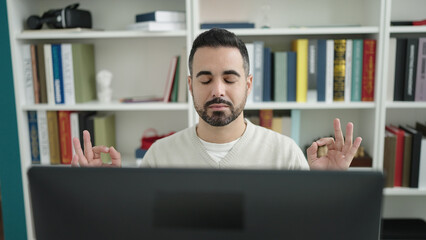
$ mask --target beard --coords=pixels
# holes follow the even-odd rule
[[[194,102],[194,106],[199,116],[206,122],[210,125],[218,127],[225,126],[235,120],[242,112],[245,106],[247,95],[246,93],[242,102],[235,107],[232,103],[221,98],[215,98],[205,103],[202,107]],[[226,104],[231,113],[227,113],[226,111],[213,111],[210,116],[208,113],[208,107],[213,104]]]

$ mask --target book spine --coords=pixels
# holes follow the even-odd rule
[[[270,129],[272,129],[273,111],[274,110],[268,109],[261,109],[260,111],[259,109],[259,114],[260,126]]]
[[[26,98],[25,99],[27,104],[29,105],[34,104],[34,97],[33,76],[32,63],[31,52],[31,48],[29,44],[24,44],[22,48],[23,69],[24,70],[23,75],[24,73],[24,82],[23,84]]]
[[[405,75],[404,96],[404,101],[414,101],[415,97],[415,93],[416,75],[418,47],[418,39],[409,39],[407,40],[406,61],[406,71]]]
[[[406,64],[406,55],[407,43],[407,39],[399,38],[397,39],[396,54],[395,71],[394,76],[395,74],[394,85],[394,101],[403,101],[404,99],[404,84],[405,80]]]
[[[71,133],[70,112],[68,111],[60,111],[58,112],[59,134],[60,139],[61,157],[61,163],[64,164],[70,164],[72,159],[72,150]]]
[[[275,65],[274,70],[274,79],[275,83],[274,84],[274,100],[277,102],[286,102],[287,100],[287,53],[285,52],[276,52],[274,56],[275,59],[274,64]]]
[[[94,50],[94,44],[78,44],[74,43],[72,46],[72,62],[74,85],[74,89],[75,103],[82,103],[94,100],[96,99],[96,84]]]
[[[219,28],[231,29],[242,28],[246,29],[249,28],[255,28],[255,27],[254,23],[242,22],[240,23],[206,23],[200,24],[200,29],[204,29]]]
[[[163,102],[170,102],[171,94],[172,94],[174,78],[176,69],[176,66],[178,58],[179,57],[175,56],[171,59],[168,72],[167,82],[166,80],[166,85],[163,97]]]
[[[82,139],[80,138],[80,134],[79,117],[79,113],[75,112],[71,112],[73,113],[70,113],[70,119],[71,137],[71,142],[72,144],[72,139],[75,137],[79,139],[81,143]],[[75,153],[75,150],[72,146],[72,155],[76,154]]]
[[[280,134],[282,134],[283,128],[282,130],[283,121],[283,117],[281,116],[273,116],[272,120],[272,124],[271,129],[272,130]]]
[[[307,97],[307,101],[310,102],[317,102],[318,95],[317,86],[317,65],[318,65],[317,61],[318,49],[318,40],[316,39],[309,39],[308,42],[308,82]]]
[[[180,56],[178,56],[177,60],[176,67],[173,84],[171,98],[171,102],[177,102],[178,92],[178,86],[180,79],[179,79],[180,61]]]
[[[48,104],[52,105],[55,104],[55,95],[54,84],[53,71],[52,52],[52,48],[51,44],[44,44],[45,62],[46,83],[47,99]]]
[[[63,78],[64,94],[65,104],[75,104],[75,97],[74,76],[73,58],[72,51],[72,45],[70,44],[62,44],[61,47],[62,66]]]
[[[272,101],[271,90],[272,92],[271,65],[271,49],[266,47],[264,49],[263,60],[264,64],[263,77],[263,89],[262,100],[265,102]]]
[[[51,164],[60,164],[61,162],[61,156],[60,147],[59,134],[58,119],[58,115],[56,111],[47,111],[46,113],[47,117],[48,131],[49,141],[50,161]]]
[[[375,76],[375,72],[376,50],[376,40],[372,39],[366,39],[364,40],[363,51],[363,60],[362,95],[362,101],[374,101],[374,96]]]
[[[50,156],[49,141],[48,130],[47,119],[47,115],[45,110],[37,110],[37,114],[38,132],[39,141],[40,159],[41,164],[45,165],[49,165],[50,163]]]
[[[349,39],[347,39],[346,42],[346,52],[345,56],[346,60],[345,65],[346,63],[345,70],[345,89],[344,96],[345,102],[349,102],[351,101],[351,97],[352,73],[352,60],[353,40]]]
[[[292,50],[296,52],[296,102],[307,102],[308,77],[308,39],[297,39],[292,42]]]
[[[253,98],[254,102],[261,102],[263,99],[263,75],[264,63],[263,59],[264,59],[263,55],[264,51],[264,43],[260,41],[258,41],[253,43],[254,45],[254,63],[253,88]]]
[[[249,58],[250,67],[249,68],[249,74],[254,75],[254,44],[252,43],[247,43],[245,44],[246,46]],[[253,89],[254,87],[252,84],[252,89],[250,93],[247,98],[246,102],[249,103],[253,103],[254,101]],[[255,81],[254,78],[253,81]]]
[[[338,40],[334,40],[334,67],[333,96],[333,100],[336,101],[344,101],[345,95],[344,97],[345,89],[345,78],[346,70],[345,72],[346,64],[346,56],[345,58],[346,50],[346,40],[342,39]]]
[[[421,161],[419,167],[419,173],[418,188],[421,189],[426,189],[426,160],[425,162],[426,156],[426,137],[423,137],[422,139],[420,153],[420,157]]]
[[[145,13],[136,15],[136,22],[156,21],[157,22],[184,22],[186,21],[184,12],[161,11],[160,11],[154,11],[156,12]]]
[[[394,187],[395,169],[396,146],[396,135],[388,131],[385,131],[384,151],[383,168],[384,171],[386,175],[385,186],[386,187],[390,187],[388,188]]]
[[[327,45],[326,54],[327,61],[326,62],[326,94],[325,98],[327,103],[332,103],[333,101],[333,92],[334,86],[333,88],[334,76],[334,40],[327,40],[326,45]]]
[[[45,65],[44,48],[43,44],[38,44],[37,47],[37,69],[40,85],[40,103],[47,103],[47,89],[46,82]]]
[[[53,75],[54,83],[55,103],[58,104],[63,104],[65,103],[64,94],[63,77],[62,72],[62,64],[61,49],[61,45],[59,44],[52,44],[52,57]]]
[[[363,40],[361,39],[354,39],[353,41],[352,62],[352,68],[351,97],[351,101],[356,102],[357,102],[361,101],[362,81],[362,77],[363,55]]]
[[[31,52],[31,62],[32,68],[33,84],[34,98],[34,102],[35,104],[39,104],[40,102],[40,85],[38,73],[37,68],[37,46],[33,44],[30,46]]]
[[[326,51],[327,47],[326,44],[326,40],[322,39],[321,39],[319,41],[318,39],[318,44],[317,65],[317,101],[320,102],[325,102],[326,88],[326,69],[327,55]]]
[[[295,102],[296,100],[296,80],[297,66],[296,52],[287,52],[287,78],[288,82],[287,89],[287,101],[291,102]]]
[[[30,142],[31,162],[34,164],[40,164],[41,160],[40,159],[39,138],[38,130],[37,117],[37,112],[35,111],[28,111],[27,113],[28,117],[29,135]]]
[[[154,21],[156,21],[156,16],[155,12],[149,12],[151,13],[140,14],[136,15],[136,22]]]
[[[301,114],[301,110],[299,109],[295,109],[291,110],[291,137],[295,142],[296,144],[300,146],[300,130]]]
[[[109,147],[111,146],[115,146],[115,115],[113,114],[108,114],[104,115],[99,115],[94,117],[94,131],[95,145],[98,146],[105,146]],[[111,161],[110,156],[107,154],[101,154],[101,158],[104,163],[107,163]]]
[[[396,147],[395,166],[394,187],[398,187],[402,186],[403,163],[404,153],[404,132],[398,128],[386,126],[386,129],[396,135]]]
[[[387,84],[388,82],[386,98],[388,102],[392,102],[394,99],[395,78],[395,72],[396,52],[396,38],[390,38],[389,42],[388,59],[388,71]]]
[[[415,101],[426,101],[426,38],[420,38],[419,41],[417,67],[417,74],[415,96]]]

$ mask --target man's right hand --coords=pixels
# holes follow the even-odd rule
[[[90,133],[86,130],[84,130],[83,133],[84,149],[84,153],[79,140],[77,137],[73,138],[73,146],[76,154],[73,157],[71,164],[74,167],[79,167],[77,166],[86,167],[121,167],[121,155],[114,147],[98,146],[94,146],[93,148],[90,139]],[[112,160],[112,164],[106,164],[102,162],[101,157],[101,153],[108,153]]]

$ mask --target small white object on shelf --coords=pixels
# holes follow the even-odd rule
[[[97,73],[96,79],[97,85],[97,95],[99,102],[103,103],[107,103],[111,102],[112,98],[112,93],[111,84],[113,76],[111,72],[107,70],[102,70]]]

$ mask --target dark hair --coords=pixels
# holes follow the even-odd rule
[[[233,47],[237,48],[240,52],[242,56],[243,60],[243,67],[245,71],[247,77],[249,73],[249,58],[246,46],[242,40],[238,38],[235,34],[224,29],[214,28],[210,30],[202,33],[194,40],[190,54],[188,64],[191,76],[192,72],[193,58],[195,53],[198,48],[205,47],[211,47],[215,48],[220,47]]]

